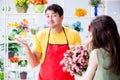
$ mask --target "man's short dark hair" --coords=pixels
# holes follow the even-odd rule
[[[64,12],[62,7],[60,5],[56,4],[52,4],[50,5],[46,8],[45,12],[46,14],[47,10],[53,10],[56,14],[58,11],[58,13],[60,17],[63,16]]]

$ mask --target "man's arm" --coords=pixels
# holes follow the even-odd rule
[[[40,62],[40,59],[41,53],[35,52],[37,51],[32,51],[28,45],[27,41],[20,36],[18,35],[19,36],[15,36],[15,40],[17,41],[24,46],[27,58],[27,59],[29,63],[32,68],[37,66]]]

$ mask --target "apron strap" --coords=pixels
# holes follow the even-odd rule
[[[64,32],[67,43],[69,46],[69,43],[65,30],[63,26],[63,32]],[[50,28],[48,35],[48,39],[47,44],[48,46],[50,35],[51,29]]]

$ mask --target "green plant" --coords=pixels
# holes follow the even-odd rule
[[[3,6],[2,11],[11,11],[11,7],[9,6]]]
[[[2,59],[0,59],[0,80],[4,80],[4,73],[3,70],[4,72],[4,67]]]
[[[0,80],[4,80],[4,72],[0,72]]]
[[[31,28],[30,31],[32,35],[35,35],[39,30],[39,28]]]
[[[22,6],[20,7],[24,6],[28,6],[29,4],[29,0],[14,0],[14,4],[17,6]]]
[[[28,61],[26,60],[19,60],[18,65],[21,67],[26,67],[28,63]]]
[[[21,49],[21,45],[19,43],[8,43],[8,58],[10,58],[13,57],[15,55],[17,56],[19,51]],[[0,44],[0,50],[3,51],[5,48],[4,48],[5,46],[7,47],[5,43],[2,43]],[[9,39],[11,41],[11,40],[14,40],[11,38],[11,39]],[[4,44],[5,44],[5,45]]]
[[[28,20],[26,18],[22,18],[24,19],[19,23],[16,22],[8,23],[8,27],[14,27],[12,30],[11,35],[8,36],[8,40],[14,40],[15,35],[21,35],[22,37],[26,37],[27,32],[29,31],[28,28]]]
[[[18,52],[21,47],[22,46],[18,43],[8,43],[8,52],[18,53]]]
[[[4,67],[2,59],[0,59],[0,72],[3,72],[4,71]]]
[[[97,5],[101,4],[101,0],[90,0],[90,5],[95,6],[99,6]]]

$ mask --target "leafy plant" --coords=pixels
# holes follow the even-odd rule
[[[8,24],[9,27],[14,27],[16,28],[12,29],[11,35],[8,36],[8,40],[14,40],[14,36],[20,34],[22,37],[26,37],[26,35],[28,31],[28,21],[25,17],[20,23],[15,22],[9,23]]]
[[[2,59],[0,59],[0,71],[4,72],[2,71],[4,71],[4,67]]]
[[[97,5],[101,4],[101,0],[90,0],[90,4],[93,6],[99,6]]]
[[[28,63],[28,61],[26,60],[19,60],[18,65],[21,67],[26,67]]]
[[[0,59],[0,80],[4,80],[4,73],[3,70],[4,72],[4,67],[2,59]]]
[[[30,31],[32,35],[35,35],[39,30],[39,28],[31,28]]]
[[[14,0],[14,4],[17,6],[28,6],[29,4],[29,0]]]
[[[0,80],[4,80],[4,72],[0,72]]]
[[[8,52],[10,52],[17,53],[21,47],[22,46],[18,43],[8,43]]]

